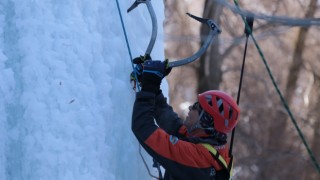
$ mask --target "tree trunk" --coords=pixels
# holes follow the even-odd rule
[[[220,52],[219,51],[219,38],[217,37],[216,36],[215,40],[208,49],[202,56],[200,59],[200,66],[198,69],[198,92],[200,93],[208,90],[219,89],[219,86],[222,80],[222,74],[221,67],[223,60]],[[217,3],[214,1],[210,0],[206,0],[205,3],[203,15],[203,18],[209,18],[215,20],[219,25],[220,19],[219,17],[222,12],[222,6]],[[201,44],[203,44],[203,42],[207,36],[209,31],[209,29],[206,25],[202,25],[201,30],[201,34],[202,40]]]
[[[299,76],[300,70],[303,66],[303,59],[302,57],[305,46],[306,37],[309,29],[309,25],[308,27],[304,27],[300,28],[297,41],[296,40],[295,48],[293,56],[293,61],[290,68],[286,88],[286,99],[289,105],[290,104],[291,104],[292,97],[294,94],[296,87],[297,81]],[[316,11],[317,7],[317,0],[311,0],[309,5],[308,10],[305,15],[305,18],[312,18],[314,15]]]
[[[293,157],[288,154],[298,153],[299,149],[296,150],[292,148],[290,141],[292,135],[289,134],[287,127],[287,122],[288,116],[284,109],[282,111],[278,111],[276,118],[277,119],[273,119],[274,123],[270,123],[269,132],[268,144],[266,148],[270,148],[270,151],[265,151],[264,155],[267,159],[273,156],[279,158],[275,158],[274,161],[267,161],[263,168],[261,173],[262,179],[279,179],[277,178],[299,179],[303,173],[297,174],[291,172],[296,170],[288,168],[290,167],[294,168],[297,166],[289,166],[285,169],[282,168],[287,164],[293,163],[295,162]],[[297,40],[295,46],[293,57],[293,61],[289,69],[289,73],[287,79],[286,90],[284,94],[286,100],[289,107],[294,97],[294,93],[297,87],[296,87],[301,68],[303,67],[303,59],[302,57],[305,46],[306,37],[309,29],[309,27],[302,27],[299,31]],[[311,0],[304,18],[310,18],[314,16],[317,6],[317,0]],[[279,169],[283,169],[280,172]],[[275,171],[277,174],[275,175]]]
[[[318,164],[320,160],[320,145],[319,141],[320,137],[320,118],[319,120],[320,114],[319,108],[320,106],[320,90],[319,92],[320,86],[320,76],[317,76],[314,72],[314,81],[312,94],[309,95],[312,96],[311,101],[312,107],[315,107],[310,110],[309,115],[307,120],[312,124],[313,131],[313,135],[311,145],[311,149],[314,154],[314,155],[317,162]],[[304,173],[304,179],[309,179],[316,180],[320,179],[320,174],[317,170],[310,158],[309,157],[307,158],[308,162],[309,163],[305,166]]]

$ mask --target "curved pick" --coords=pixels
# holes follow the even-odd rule
[[[141,0],[137,0],[127,9],[127,13],[128,13],[134,9],[140,4],[144,2]]]
[[[186,13],[187,15],[196,20],[202,23],[208,23],[206,22],[210,19],[201,18],[196,16],[189,13]]]

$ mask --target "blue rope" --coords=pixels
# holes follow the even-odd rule
[[[138,80],[136,71],[134,71],[134,65],[132,56],[130,47],[126,31],[123,20],[121,12],[120,7],[118,0],[116,0],[118,10],[121,21],[122,27],[124,33],[127,46],[128,51],[129,53],[130,59],[132,66],[133,71],[135,72],[135,76],[138,89],[139,92],[140,90],[140,86]],[[141,152],[141,146],[139,143],[139,153],[148,172],[150,176],[156,179],[158,179],[157,177],[151,174],[149,167],[148,167],[146,162]],[[160,170],[159,172],[161,172]]]
[[[131,50],[130,48],[128,39],[126,31],[124,24],[123,19],[121,12],[120,7],[118,0],[116,0],[118,10],[121,22],[122,28],[124,32],[126,42],[128,51],[129,53],[130,59],[132,63],[132,57]],[[132,65],[133,69],[134,68],[133,66],[133,62]]]
[[[134,67],[132,55],[129,43],[127,34],[124,24],[123,18],[121,13],[120,6],[118,0],[116,0],[118,11],[120,17],[121,23],[125,38],[127,47],[129,54],[132,67],[133,71],[134,69]],[[138,92],[139,90],[140,92],[140,87],[137,81]],[[136,80],[138,79],[137,76],[136,72],[134,71],[135,72],[135,76]]]

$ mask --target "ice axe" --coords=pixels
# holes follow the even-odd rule
[[[145,53],[145,58],[148,54],[150,56],[152,50],[154,46],[157,36],[157,28],[158,30],[157,24],[157,20],[153,7],[151,3],[151,0],[136,0],[130,7],[127,11],[128,13],[137,7],[142,3],[146,4],[147,7],[152,21],[152,33],[147,49]]]
[[[205,41],[199,50],[191,56],[183,59],[178,60],[171,62],[168,63],[168,68],[171,68],[181,66],[192,62],[199,58],[207,49],[212,42],[214,38],[217,34],[221,33],[221,31],[219,27],[213,20],[209,19],[201,18],[193,15],[189,13],[186,14],[190,16],[190,17],[202,23],[203,23],[207,24],[210,29],[209,34],[206,39]]]

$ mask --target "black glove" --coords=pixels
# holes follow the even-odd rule
[[[140,56],[133,59],[133,63],[136,64],[142,64],[146,61],[148,60],[152,60],[151,56],[148,54],[144,55],[146,56],[141,56],[140,54]]]
[[[148,55],[142,56],[141,56],[134,58],[132,62],[135,64],[134,70],[130,73],[130,81],[134,83],[133,87],[135,90],[136,84],[137,79],[139,83],[141,83],[141,79],[143,70],[143,63],[147,60],[151,60],[151,56],[147,54]]]
[[[157,94],[162,91],[160,91],[160,85],[163,78],[170,73],[172,68],[167,68],[168,62],[168,60],[162,61],[164,62],[158,61],[151,61],[149,60],[144,62],[143,66],[142,85],[142,91],[152,92],[153,93]]]

